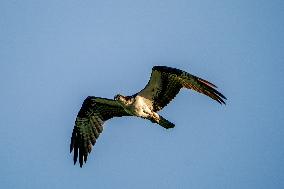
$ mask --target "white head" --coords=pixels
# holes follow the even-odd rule
[[[118,94],[114,96],[114,100],[118,101],[120,104],[124,104],[125,105],[126,103],[127,105],[130,100],[130,98],[126,96],[120,95],[122,94]]]

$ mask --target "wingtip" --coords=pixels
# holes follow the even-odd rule
[[[221,101],[217,101],[222,105],[226,105],[226,103],[222,98],[218,99]]]
[[[70,145],[70,153],[72,153],[73,149],[73,145]]]
[[[224,105],[226,106],[226,102],[224,102],[219,104]]]
[[[198,82],[199,81],[213,88],[218,88],[216,85],[204,79],[200,78],[198,78]]]
[[[83,163],[80,162],[79,165],[81,169],[83,167]],[[77,160],[74,160],[73,165],[75,166],[77,162]],[[85,161],[85,163],[86,163],[86,162]]]

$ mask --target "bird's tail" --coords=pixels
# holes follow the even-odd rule
[[[160,115],[160,119],[158,123],[159,125],[167,129],[172,128],[176,127],[175,126],[175,125],[161,116]]]

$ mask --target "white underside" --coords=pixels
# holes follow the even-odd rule
[[[129,104],[125,106],[124,107],[127,112],[135,116],[136,116],[148,119],[151,118],[159,119],[159,115],[156,113],[152,111],[152,105],[151,105],[148,103],[147,103],[149,100],[137,95],[134,100],[133,103]]]

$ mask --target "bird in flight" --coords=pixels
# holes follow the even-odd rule
[[[154,66],[152,69],[151,78],[143,90],[131,96],[124,96],[118,93],[113,99],[101,98],[102,97],[89,96],[85,99],[77,116],[71,139],[70,149],[70,153],[74,150],[73,160],[75,165],[79,155],[79,160],[80,168],[87,160],[88,154],[90,153],[100,134],[103,130],[103,126],[104,122],[114,117],[130,116],[134,116],[149,120],[167,129],[175,127],[175,125],[157,113],[159,111],[163,109],[179,92],[183,88],[191,89],[208,96],[209,97],[221,104],[225,104],[226,97],[215,89],[217,87],[208,81],[198,77],[179,69],[163,66]]]

